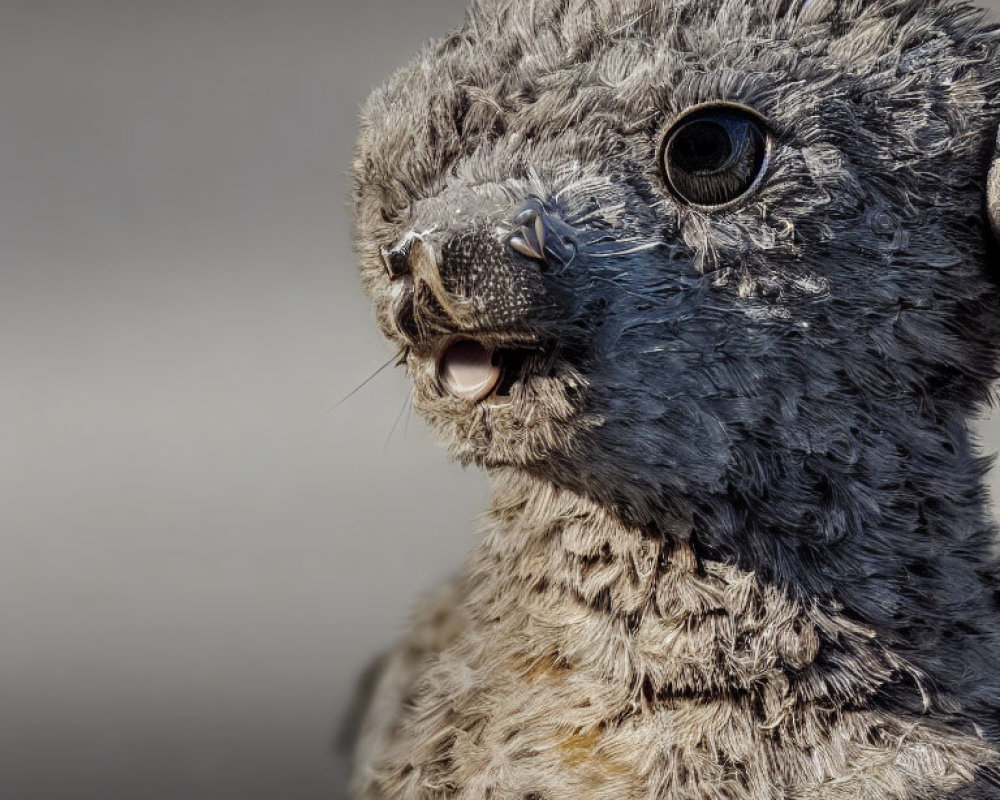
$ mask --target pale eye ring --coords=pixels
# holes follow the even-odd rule
[[[685,114],[672,125],[664,138],[661,150],[661,166],[666,183],[675,197],[688,205],[709,210],[717,210],[729,206],[759,188],[767,171],[771,147],[771,139],[765,122],[757,113],[745,107],[728,104],[714,104],[696,108]]]

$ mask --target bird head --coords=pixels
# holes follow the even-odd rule
[[[353,170],[356,242],[362,277],[382,332],[399,348],[413,382],[414,404],[460,461],[527,472],[590,495],[641,522],[672,508],[736,497],[747,507],[773,507],[776,522],[830,539],[858,532],[889,490],[918,467],[934,473],[933,453],[962,437],[948,427],[986,401],[996,369],[1000,311],[990,219],[1000,220],[1000,170],[988,180],[1000,119],[998,37],[966,3],[911,0],[495,0],[474,3],[464,26],[426,48],[365,103]]]

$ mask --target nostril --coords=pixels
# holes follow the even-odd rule
[[[520,227],[512,233],[507,240],[510,247],[521,254],[537,261],[545,261],[545,231],[543,218],[534,208],[530,207],[519,212],[513,218],[513,223]]]
[[[552,267],[565,267],[574,259],[576,248],[572,228],[560,220],[557,215],[549,213],[534,200],[530,200],[511,217],[511,230],[506,241],[509,248],[522,256],[535,261],[542,270]]]
[[[390,248],[382,247],[380,251],[387,274],[392,281],[411,273],[409,258],[412,244],[412,240],[408,238]]]

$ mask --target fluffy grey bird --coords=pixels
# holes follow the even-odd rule
[[[1000,120],[1000,35],[969,4],[948,0],[479,0],[462,27],[429,47],[366,102],[354,165],[357,253],[380,328],[399,348],[413,383],[414,403],[459,460],[487,468],[495,489],[481,540],[460,577],[418,614],[410,635],[382,663],[357,745],[354,792],[362,800],[707,800],[1000,798],[1000,568],[983,485],[989,461],[978,453],[968,421],[989,400],[1000,349],[1000,266],[989,220],[1000,221],[1000,169],[989,177]]]

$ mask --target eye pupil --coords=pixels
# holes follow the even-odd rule
[[[767,149],[767,137],[754,113],[735,107],[724,106],[699,110],[678,121],[667,135],[663,158],[663,167],[667,182],[675,195],[688,204],[709,208],[727,205],[755,188],[765,168]]]
[[[672,155],[678,165],[690,172],[700,171],[709,172],[722,168],[732,155],[733,146],[727,131],[722,125],[710,120],[703,120],[690,123],[677,132]]]

